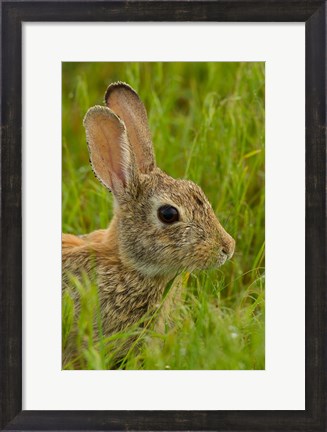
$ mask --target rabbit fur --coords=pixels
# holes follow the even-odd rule
[[[199,186],[188,180],[172,178],[157,167],[145,107],[136,92],[128,84],[117,82],[109,86],[105,95],[106,106],[96,106],[89,109],[85,116],[84,121],[91,165],[96,176],[114,195],[114,216],[108,228],[96,231],[80,237],[63,233],[62,245],[63,289],[69,289],[69,275],[79,275],[83,272],[96,275],[104,335],[111,335],[137,322],[160,302],[167,283],[181,272],[220,266],[233,255],[235,242],[220,224],[207,198]],[[178,210],[179,218],[177,222],[166,224],[158,218],[158,209],[166,204]],[[72,349],[68,346],[63,359],[69,358]],[[79,302],[75,293],[75,303]]]

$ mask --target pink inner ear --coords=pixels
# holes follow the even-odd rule
[[[121,188],[127,185],[128,171],[130,167],[130,158],[128,146],[128,142],[125,128],[123,123],[108,108],[100,107],[95,107],[93,113],[90,109],[86,117],[85,123],[89,148],[91,161],[94,170],[98,178],[114,193],[118,193]]]
[[[149,129],[147,116],[145,108],[137,93],[127,85],[122,83],[119,83],[110,85],[106,94],[106,103],[109,108],[122,119],[126,127],[129,140],[133,150],[138,168],[141,172],[146,173],[152,171],[155,165],[155,161],[152,144],[151,134]]]

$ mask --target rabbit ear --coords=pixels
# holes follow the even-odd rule
[[[136,92],[128,85],[122,82],[118,82],[110,85],[107,90],[105,96],[105,102],[108,108],[109,108],[122,119],[126,126],[128,136],[135,155],[136,163],[140,172],[145,173],[152,171],[155,166],[155,160],[150,131],[145,107]]]
[[[128,184],[135,182],[136,171],[135,170],[134,156],[128,140],[126,129],[124,124],[110,109],[100,106],[96,106],[89,109],[84,119],[84,125],[86,132],[91,164],[96,175],[101,182],[116,195],[122,193]]]

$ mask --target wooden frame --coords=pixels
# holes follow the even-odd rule
[[[1,188],[0,339],[0,382],[1,428],[9,430],[168,430],[311,431],[325,431],[327,424],[326,383],[327,345],[326,318],[327,314],[326,303],[326,136],[326,39],[326,2],[313,0],[267,0],[159,1],[15,1],[1,0],[2,29],[1,34],[2,71],[1,86]],[[21,142],[22,38],[21,26],[23,21],[159,21],[302,22],[306,22],[306,409],[302,411],[91,411],[22,411],[22,269]]]

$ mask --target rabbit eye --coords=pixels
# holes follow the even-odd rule
[[[179,220],[179,214],[178,210],[174,207],[169,205],[162,205],[158,210],[158,218],[163,222],[167,224],[170,224],[175,222]]]

